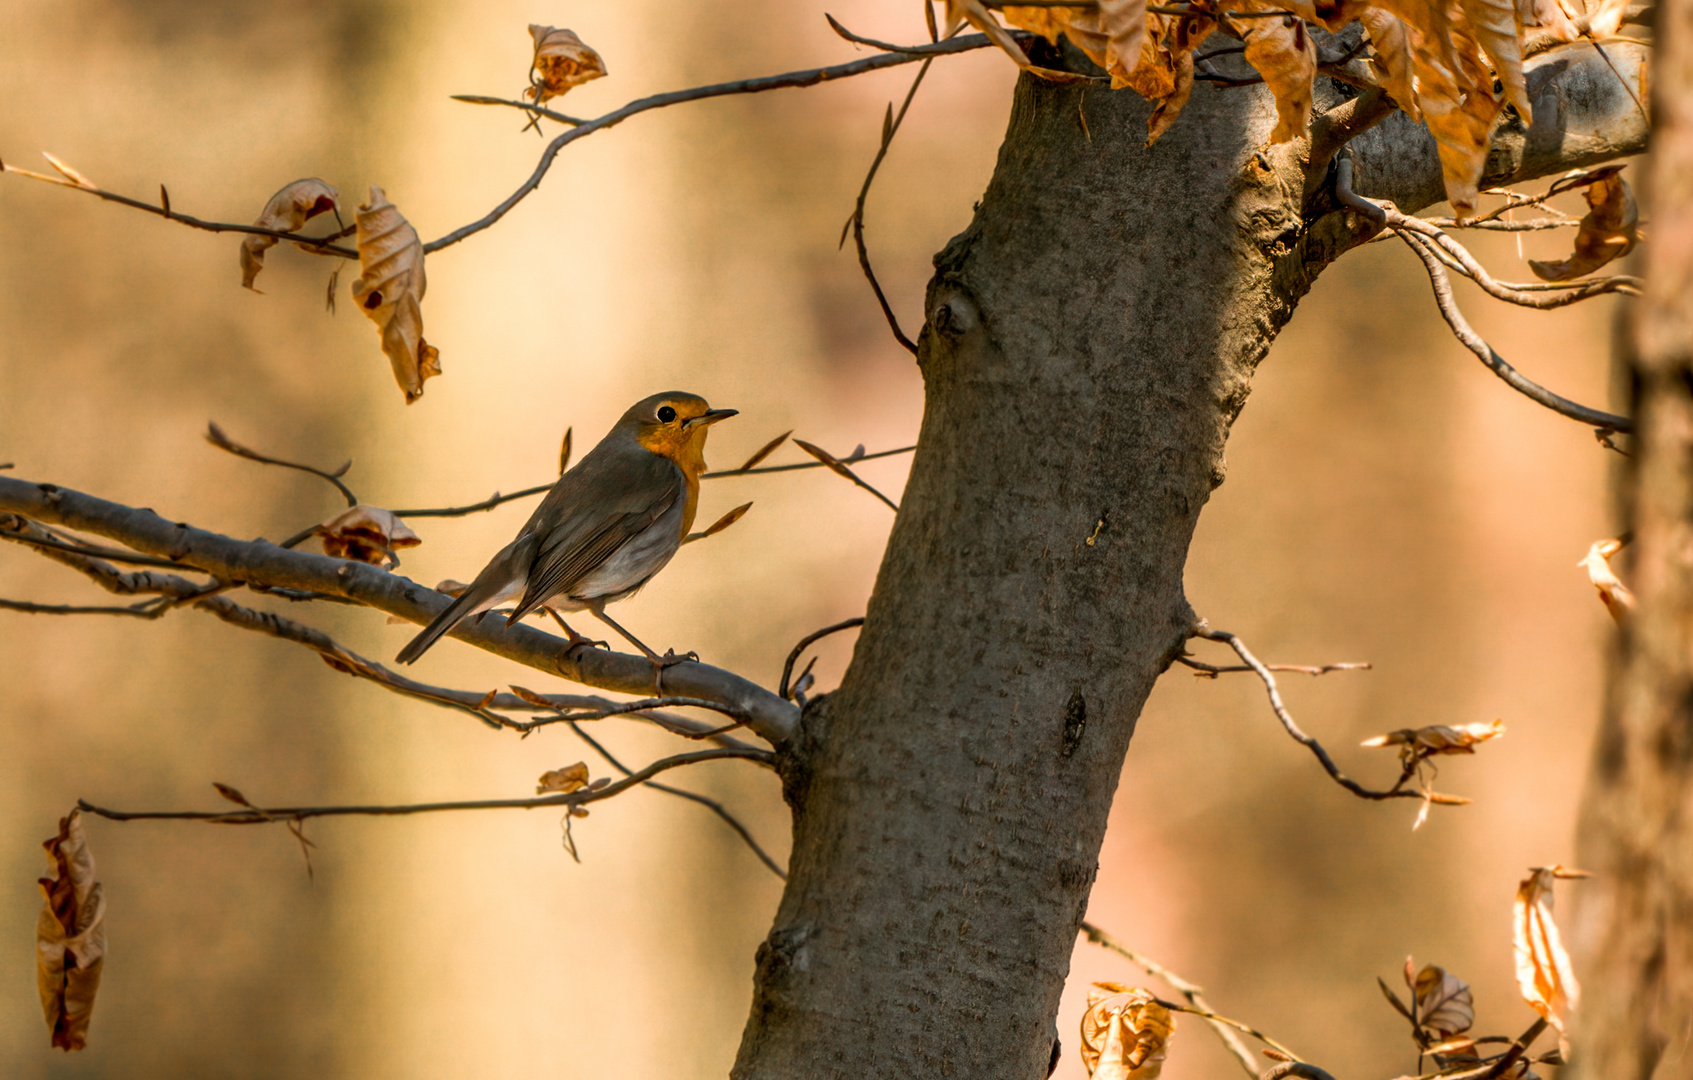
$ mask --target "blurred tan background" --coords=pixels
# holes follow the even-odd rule
[[[722,1077],[732,1059],[778,882],[706,811],[652,792],[606,803],[574,828],[581,866],[563,850],[556,814],[513,812],[313,822],[315,882],[285,831],[91,822],[109,902],[110,955],[86,1053],[49,1051],[31,969],[41,841],[78,796],[124,808],[218,808],[213,779],[269,804],[522,797],[544,770],[593,756],[559,728],[522,741],[335,674],[300,647],[240,633],[191,610],[158,621],[0,615],[0,1074],[9,1077]],[[1530,1018],[1512,989],[1510,896],[1526,865],[1567,860],[1609,625],[1574,563],[1611,525],[1603,453],[1588,433],[1513,396],[1449,339],[1409,253],[1384,243],[1354,254],[1321,282],[1267,361],[1230,447],[1230,477],[1203,518],[1187,577],[1195,608],[1275,661],[1371,660],[1375,671],[1286,681],[1294,714],[1358,776],[1391,779],[1392,756],[1355,743],[1395,727],[1504,718],[1511,734],[1476,758],[1446,763],[1439,786],[1478,800],[1410,832],[1415,804],[1369,805],[1340,792],[1276,727],[1255,681],[1167,675],[1146,711],[1125,775],[1089,917],[1208,988],[1213,1002],[1343,1075],[1393,1075],[1415,1066],[1402,1026],[1371,984],[1413,952],[1474,982],[1481,1028],[1515,1032]],[[210,236],[15,176],[0,180],[0,456],[17,476],[81,489],[239,536],[281,537],[338,509],[326,484],[217,453],[199,438],[209,418],[254,447],[331,466],[351,457],[353,487],[379,506],[454,505],[548,479],[565,425],[583,450],[638,396],[683,387],[743,413],[713,434],[712,461],[729,466],[785,428],[838,452],[910,442],[922,404],[916,368],[892,342],[839,232],[875,146],[883,109],[915,72],[909,67],[819,88],[696,104],[641,117],[569,148],[538,192],[493,230],[430,258],[426,324],[446,371],[407,409],[368,324],[349,303],[322,311],[329,261],[274,248],[255,295],[239,288],[235,237]],[[0,156],[28,168],[48,149],[109,188],[149,199],[162,181],[183,213],[248,222],[282,183],[314,174],[338,186],[349,209],[378,183],[428,240],[485,212],[528,174],[543,144],[514,112],[450,102],[448,93],[516,94],[524,84],[531,21],[570,26],[601,51],[612,73],[554,104],[590,116],[652,92],[851,59],[815,5],[782,4],[212,3],[69,0],[0,9]],[[709,484],[701,521],[754,498],[744,522],[685,553],[618,617],[644,637],[772,681],[790,644],[808,630],[860,612],[892,515],[862,492],[815,472]],[[908,330],[916,330],[929,256],[966,222],[992,168],[1013,76],[1003,58],[982,52],[935,66],[882,173],[868,209],[871,251]],[[1551,315],[1505,310],[1461,286],[1461,301],[1502,352],[1566,395],[1605,402],[1610,300]],[[424,539],[401,569],[424,583],[471,575],[529,513],[527,502],[464,520],[414,522]],[[786,815],[769,774],[730,763],[680,779],[729,803],[779,856],[786,851]],[[13,547],[0,551],[0,596],[48,602],[106,602],[81,576]],[[421,664],[420,677],[454,686],[564,688],[449,641]],[[387,660],[411,633],[369,613],[259,601]],[[1081,945],[1060,1021],[1066,1080],[1082,1076],[1074,1033],[1089,979],[1144,980],[1117,959]],[[829,10],[862,33],[906,41],[923,35],[912,0],[841,0]],[[1201,1025],[1184,1023],[1165,1076],[1186,1080],[1235,1070]],[[610,720],[595,731],[629,760],[674,749],[653,732]],[[1477,245],[1503,278],[1527,277],[1512,237]],[[832,687],[852,646],[846,635],[824,648],[819,684]],[[863,470],[896,496],[906,464],[896,458]],[[1534,234],[1523,252],[1555,257],[1569,234]]]

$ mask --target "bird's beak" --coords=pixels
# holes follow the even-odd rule
[[[684,426],[689,429],[696,427],[710,425],[738,414],[738,410],[730,409],[712,409],[699,416],[688,420]]]

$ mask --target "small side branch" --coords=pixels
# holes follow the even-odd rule
[[[236,825],[266,824],[338,816],[400,816],[424,813],[496,809],[572,808],[607,799],[641,785],[655,775],[678,767],[710,761],[751,757],[747,751],[725,748],[714,748],[664,758],[603,787],[534,798],[477,800],[391,805],[357,805],[256,808],[225,812],[183,811],[123,811],[100,807],[79,798],[78,807],[87,812],[115,821],[150,820],[189,820]]]
[[[794,666],[806,648],[825,637],[844,630],[862,626],[865,621],[863,617],[855,617],[823,628],[812,633],[801,639],[791,651],[785,661],[778,689],[778,696],[789,700],[793,695],[794,687],[790,687],[790,680]]]
[[[204,438],[212,445],[233,455],[262,464],[273,465],[305,472],[318,477],[333,485],[346,501],[348,508],[358,505],[359,499],[341,479],[351,467],[352,462],[348,461],[333,472],[325,471],[309,465],[267,456],[231,440],[216,422],[211,422]]]
[[[1214,630],[1202,623],[1194,629],[1192,636],[1223,643],[1232,648],[1246,666],[1256,673],[1265,686],[1272,710],[1289,736],[1312,752],[1329,775],[1345,789],[1362,798],[1373,800],[1400,798],[1422,799],[1445,805],[1461,805],[1468,800],[1437,793],[1408,790],[1404,787],[1414,774],[1413,770],[1404,771],[1396,784],[1385,791],[1367,788],[1348,777],[1340,770],[1321,743],[1300,729],[1283,702],[1276,679],[1269,666],[1258,659],[1238,636],[1226,631]]]

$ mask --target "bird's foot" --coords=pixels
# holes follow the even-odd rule
[[[654,666],[655,688],[657,695],[661,697],[665,696],[663,681],[664,672],[668,669],[684,662],[697,662],[699,658],[698,654],[692,651],[678,655],[672,649],[668,649],[664,655],[660,656],[648,651],[646,656]]]
[[[573,655],[576,649],[585,646],[591,648],[598,647],[610,650],[609,642],[602,640],[592,639],[580,634],[565,622],[556,610],[548,607],[546,611],[566,634],[567,638],[567,646],[565,653],[566,657]]]

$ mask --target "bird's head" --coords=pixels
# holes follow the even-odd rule
[[[710,426],[738,413],[731,409],[712,409],[704,399],[691,393],[674,391],[653,395],[636,404],[624,414],[618,426],[629,432],[647,450],[675,461],[694,476],[704,469],[703,449]]]

